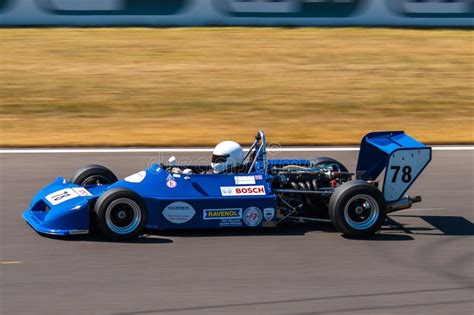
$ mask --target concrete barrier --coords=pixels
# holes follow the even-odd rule
[[[435,27],[458,26],[474,26],[474,1],[470,0],[278,0],[112,0],[0,0],[0,26],[16,25],[113,26],[116,25],[173,26],[231,25],[320,26],[373,26],[377,25],[390,26],[424,26]]]

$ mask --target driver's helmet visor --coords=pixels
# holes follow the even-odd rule
[[[214,163],[225,163],[230,156],[231,155],[217,155],[213,154],[211,162]]]

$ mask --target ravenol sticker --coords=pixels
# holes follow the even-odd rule
[[[257,185],[255,186],[234,186],[222,187],[220,188],[222,196],[242,196],[261,195],[266,195],[265,188],[263,185]]]
[[[57,205],[66,201],[80,196],[79,193],[70,188],[66,188],[68,189],[63,189],[52,193],[46,196],[45,198],[52,206]]]
[[[163,216],[171,223],[180,224],[185,223],[192,219],[196,212],[194,208],[189,204],[181,201],[177,201],[170,204],[165,208],[163,212]]]
[[[275,215],[275,209],[273,208],[265,208],[263,211],[263,215],[266,221],[272,221]]]
[[[235,208],[231,209],[204,209],[203,214],[203,219],[206,220],[214,220],[235,219],[242,219],[242,209],[240,208]]]
[[[253,185],[256,183],[255,180],[254,176],[235,176],[234,178],[236,186],[237,185]]]
[[[262,213],[260,209],[256,207],[251,207],[247,209],[246,209],[243,216],[243,220],[246,225],[252,227],[254,227],[258,225],[262,222]]]

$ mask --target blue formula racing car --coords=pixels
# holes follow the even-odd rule
[[[279,226],[282,222],[291,220],[331,222],[340,233],[353,237],[368,236],[378,231],[389,213],[410,208],[413,203],[422,201],[420,196],[414,198],[404,195],[431,160],[431,149],[400,131],[369,133],[362,139],[356,173],[350,173],[343,164],[333,159],[324,157],[311,160],[297,160],[291,159],[267,160],[265,134],[259,131],[253,144],[244,156],[241,167],[216,174],[209,172],[210,165],[187,166],[156,164],[144,170],[120,180],[107,168],[97,165],[90,165],[79,169],[70,181],[60,177],[40,191],[33,199],[29,209],[23,213],[23,217],[38,233],[58,235],[87,234],[95,225],[101,233],[113,240],[123,240],[138,236],[146,229],[168,230],[173,229],[221,228],[245,227],[254,228]],[[382,171],[384,175],[380,185],[377,180]]]

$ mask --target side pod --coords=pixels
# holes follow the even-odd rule
[[[431,148],[419,142],[406,134],[402,131],[388,131],[384,132],[375,132],[365,135],[361,142],[356,175],[358,179],[369,181],[376,180],[385,168],[385,173],[382,190],[385,198],[388,203],[393,203],[399,201],[427,166],[431,160],[432,155]]]

